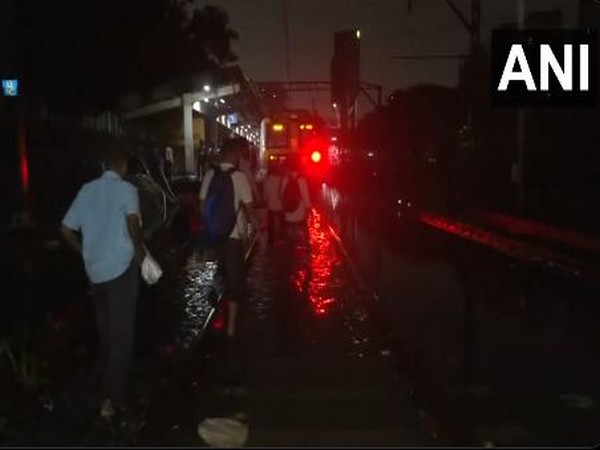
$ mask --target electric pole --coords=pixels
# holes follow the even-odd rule
[[[289,18],[289,5],[288,0],[282,0],[283,14],[284,35],[285,57],[285,63],[286,81],[290,81],[291,64],[290,63],[290,41]]]
[[[524,166],[524,154],[526,125],[526,112],[524,108],[518,108],[517,127],[517,163],[515,168],[514,179],[516,183],[518,192],[517,195],[517,203],[518,209],[521,213],[525,208],[525,190],[524,177],[525,173]],[[526,0],[517,0],[518,4],[518,26],[520,30],[524,30],[526,9]]]

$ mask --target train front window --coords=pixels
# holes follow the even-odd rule
[[[270,148],[284,148],[288,146],[289,138],[289,128],[283,124],[279,123],[273,123],[267,130],[267,146]]]
[[[304,129],[300,127],[299,139],[299,143],[300,147],[303,147],[308,142],[314,138],[317,134],[317,133],[311,125],[310,129]]]

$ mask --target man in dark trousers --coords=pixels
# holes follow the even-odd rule
[[[248,144],[244,138],[231,138],[224,142],[221,152],[221,161],[218,167],[209,170],[203,180],[200,191],[200,206],[206,224],[212,220],[207,215],[205,204],[211,201],[210,197],[214,192],[210,185],[213,179],[226,173],[230,176],[233,189],[231,197],[225,200],[231,202],[229,206],[234,213],[235,217],[230,230],[227,230],[227,234],[217,245],[216,249],[219,256],[219,263],[224,276],[225,294],[228,300],[227,331],[227,341],[231,359],[234,340],[237,330],[237,317],[240,306],[246,299],[246,268],[245,255],[249,234],[248,225],[249,219],[254,227],[258,222],[253,206],[253,197],[250,183],[246,175],[238,169],[242,155]]]
[[[100,337],[102,355],[105,359],[105,389],[100,414],[105,420],[115,415],[115,406],[124,406],[125,386],[132,358],[135,330],[136,304],[138,294],[140,265],[145,255],[141,230],[138,194],[135,187],[121,178],[127,173],[127,156],[117,142],[108,149],[105,159],[105,171],[102,176],[84,185],[80,190],[62,221],[62,234],[68,245],[82,254],[86,272],[91,282],[96,321]],[[81,240],[77,233],[81,232]]]
[[[267,210],[267,223],[268,241],[272,242],[280,236],[284,211],[280,192],[280,188],[282,180],[282,170],[279,163],[269,163],[268,173],[263,184],[263,199],[266,204]]]

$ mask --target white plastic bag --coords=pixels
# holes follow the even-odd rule
[[[147,251],[141,267],[141,274],[143,278],[147,284],[152,285],[158,282],[162,275],[162,270],[160,266],[157,261],[153,258],[149,252]]]
[[[238,448],[244,446],[248,438],[249,431],[247,425],[233,419],[227,418],[208,418],[199,424],[198,429],[199,436],[211,447],[224,448]]]

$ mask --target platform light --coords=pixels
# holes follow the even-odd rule
[[[306,130],[313,130],[313,125],[311,124],[306,124],[305,127]]]
[[[279,132],[283,131],[283,124],[277,123],[275,124],[273,124],[272,128],[274,132]]]
[[[203,90],[206,92],[210,92],[211,90],[211,89],[210,85],[206,84],[203,86]]]
[[[361,32],[358,28],[356,31],[356,38],[359,39],[361,38]]]

